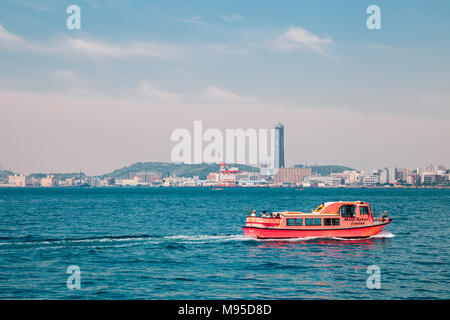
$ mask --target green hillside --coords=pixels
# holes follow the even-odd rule
[[[32,173],[27,177],[39,179],[47,177],[49,175],[54,176],[55,179],[66,180],[64,179],[72,178],[85,177],[85,174],[83,173]]]
[[[0,170],[0,183],[7,183],[8,181],[8,176],[10,175],[14,175],[14,173],[10,171],[6,170]]]
[[[331,173],[341,173],[344,171],[351,171],[356,169],[354,169],[349,167],[337,165],[319,165],[305,166],[301,164],[297,164],[299,165],[295,165],[295,167],[300,168],[306,167],[310,167],[311,169],[312,174],[317,174],[321,176],[327,176]]]
[[[188,177],[199,176],[200,179],[206,179],[206,176],[211,172],[219,172],[220,164],[209,164],[205,163],[199,164],[193,164],[157,162],[138,162],[126,167],[122,168],[101,176],[102,178],[106,177],[119,178],[129,178],[131,172],[158,172],[164,177],[175,175],[179,177]],[[238,167],[239,170],[243,171],[254,172],[259,171],[259,168],[241,164],[234,164],[228,166]]]
[[[10,175],[11,175],[15,174],[11,171],[5,170],[0,170],[0,176],[2,177],[6,177]]]

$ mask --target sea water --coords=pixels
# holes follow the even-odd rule
[[[0,188],[0,299],[450,299],[450,246],[449,235],[450,189],[311,189],[227,188],[218,191],[205,188]],[[269,211],[297,210],[309,212],[324,201],[360,200],[369,202],[378,216],[386,209],[393,220],[378,236],[367,239],[329,239],[313,238],[282,240],[257,240],[244,237],[242,229],[248,210]],[[67,271],[68,266],[77,266],[79,270],[79,289],[70,289],[68,278],[74,275]],[[367,283],[372,274],[370,266],[378,268],[380,289],[370,289]]]

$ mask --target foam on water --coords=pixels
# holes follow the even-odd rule
[[[371,237],[372,238],[393,238],[396,236],[388,231],[382,230],[381,232]]]
[[[256,240],[245,236],[237,234],[238,235],[184,235],[162,236],[151,236],[147,235],[135,236],[117,236],[111,237],[111,236],[88,238],[80,238],[35,240],[18,241],[18,239],[12,239],[12,241],[4,242],[0,242],[0,247],[5,246],[31,246],[35,247],[44,246],[65,246],[76,245],[78,244],[86,246],[92,245],[97,246],[100,244],[113,245],[123,243],[137,244],[142,243],[154,244],[175,242],[178,243],[201,243],[216,242],[239,241],[243,241]]]
[[[151,244],[168,243],[172,242],[192,244],[211,243],[235,241],[276,241],[297,242],[308,241],[318,239],[329,239],[351,241],[356,241],[368,238],[356,238],[324,237],[307,237],[280,239],[259,239],[248,237],[242,234],[237,234],[233,235],[182,235],[160,236],[140,235],[134,236],[130,235],[120,236],[111,236],[87,238],[54,239],[38,240],[34,240],[18,241],[18,239],[12,239],[12,241],[0,242],[0,247],[5,246],[30,246],[34,247],[45,246],[71,246],[79,244],[85,246],[98,246],[99,244],[115,246],[125,243],[129,245],[144,243]],[[383,231],[369,238],[393,238],[395,235],[387,231]]]
[[[245,241],[252,240],[252,238],[247,237],[242,234],[239,234],[235,235],[195,235],[191,236],[185,235],[181,235],[167,236],[162,238],[165,239],[171,239],[185,241],[193,242],[204,241],[212,241],[216,242],[227,241]]]
[[[349,238],[333,237],[330,239],[341,240],[352,241],[356,241],[368,239],[377,238],[391,238],[395,237],[395,235],[389,232],[385,231],[381,231],[381,232],[375,235],[365,238]]]

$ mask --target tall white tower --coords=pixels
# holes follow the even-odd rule
[[[274,168],[276,169],[281,168],[285,168],[284,146],[284,125],[280,123],[276,125],[275,130],[275,136],[274,143],[275,141],[274,156]]]

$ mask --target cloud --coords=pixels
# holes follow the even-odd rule
[[[85,54],[89,56],[109,56],[119,58],[124,56],[127,52],[126,48],[116,45],[106,43],[98,41],[91,41],[78,38],[67,38],[65,44],[68,49],[77,51]]]
[[[144,58],[160,59],[171,61],[184,61],[188,59],[197,57],[202,54],[244,54],[249,51],[248,47],[242,46],[235,46],[219,43],[192,43],[187,45],[168,42],[137,41],[124,43],[118,43],[110,42],[82,35],[78,37],[61,36],[53,40],[37,42],[28,41],[10,32],[0,24],[0,48],[5,48],[11,51],[24,51],[34,54],[49,54],[80,57],[92,59],[99,59],[106,58],[127,60],[125,59]]]
[[[203,100],[214,102],[239,103],[256,103],[260,101],[257,98],[249,96],[245,96],[239,95],[228,90],[214,86],[210,86],[205,89],[203,94],[199,96]]]
[[[10,51],[24,51],[38,53],[47,53],[59,50],[60,52],[61,48],[59,46],[39,43],[34,43],[26,40],[21,37],[10,32],[0,23],[0,48],[5,48]]]
[[[204,21],[202,17],[200,16],[194,16],[191,18],[183,18],[171,17],[168,19],[176,22],[194,24],[208,24],[208,22]]]
[[[82,82],[81,78],[80,77],[75,71],[66,69],[58,69],[60,70],[55,70],[52,74],[57,81],[62,81],[66,83],[73,84],[78,84]]]
[[[62,54],[66,55],[71,54],[93,58],[99,57],[104,58],[106,57],[118,59],[124,59],[140,57],[146,57],[173,60],[177,60],[183,56],[186,48],[178,44],[166,43],[158,43],[146,41],[144,42],[131,42],[123,44],[112,43],[95,39],[81,38],[73,38],[65,36],[57,41],[45,43],[36,43],[25,40],[18,36],[8,31],[0,23],[0,46],[12,51],[21,50],[33,53]]]
[[[293,50],[297,49],[306,48],[310,49],[322,55],[328,55],[328,48],[335,43],[328,37],[322,38],[316,35],[301,27],[291,26],[285,33],[276,40],[274,44],[275,48],[282,50]]]
[[[369,43],[368,46],[370,48],[379,50],[387,52],[391,52],[391,53],[400,51],[400,48],[395,46],[379,43],[373,42],[375,43]]]
[[[144,58],[160,59],[171,61],[184,61],[187,59],[198,57],[202,54],[244,54],[248,52],[248,48],[244,46],[235,46],[219,43],[199,43],[183,44],[167,42],[138,41],[122,43],[115,43],[93,38],[83,34],[77,37],[71,37],[64,35],[52,40],[36,42],[26,40],[10,32],[0,23],[0,47],[10,51],[24,51],[33,54],[49,54],[80,57],[92,59],[101,59],[106,58],[127,60],[125,59]]]
[[[204,106],[219,105],[227,104],[230,107],[234,105],[240,105],[244,104],[248,105],[255,104],[263,104],[259,99],[255,97],[238,94],[226,89],[215,86],[208,86],[203,91],[186,93],[167,91],[156,86],[150,81],[141,81],[131,94],[137,94],[138,97],[164,103],[175,104]]]
[[[240,14],[236,13],[237,14],[229,15],[220,15],[219,17],[223,20],[227,22],[232,22],[243,21],[243,18]]]
[[[135,42],[124,45],[115,44],[96,40],[90,40],[79,38],[66,38],[66,44],[67,48],[89,56],[100,56],[116,58],[124,58],[142,56],[160,58],[173,58],[177,51],[174,47],[168,45],[166,46],[150,42]]]
[[[84,2],[85,2],[91,6],[91,7],[95,8],[99,8],[102,6],[94,0],[84,0]]]
[[[153,83],[146,81],[142,81],[139,85],[137,92],[142,95],[159,101],[162,102],[169,102],[167,103],[179,101],[180,95],[176,93],[169,92],[156,87]]]
[[[42,3],[35,3],[38,1],[27,1],[19,0],[15,0],[10,2],[14,4],[15,5],[20,6],[25,8],[39,11],[44,12],[54,12],[58,9],[55,8],[57,7],[47,6]]]
[[[61,50],[58,46],[45,45],[41,43],[34,43],[26,40],[19,36],[8,31],[0,22],[0,49],[4,48],[10,51],[24,51],[38,53],[47,53],[57,50],[55,49]]]
[[[248,52],[248,48],[242,47],[233,47],[228,45],[217,43],[212,43],[207,45],[206,44],[206,49],[208,49],[217,53],[224,54],[244,54]]]
[[[16,35],[7,31],[1,23],[0,24],[0,45],[7,47],[7,48],[11,49],[15,47],[23,47],[27,44],[26,43],[23,39]]]

